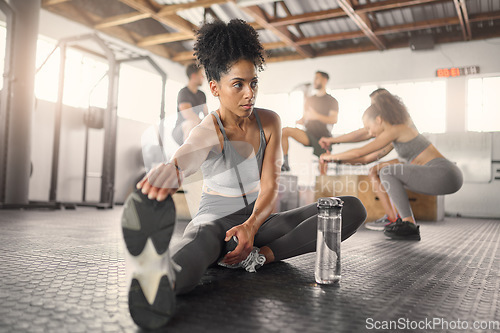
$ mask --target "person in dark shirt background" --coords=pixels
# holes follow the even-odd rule
[[[331,126],[337,122],[339,106],[337,100],[326,92],[326,85],[329,79],[329,75],[321,71],[316,71],[314,79],[313,86],[317,91],[315,95],[306,97],[305,101],[303,117],[296,123],[305,126],[305,131],[299,128],[285,127],[282,131],[282,145],[284,156],[284,162],[281,169],[283,171],[290,171],[288,160],[289,138],[292,138],[304,145],[313,147],[313,155],[319,156],[327,151],[321,147],[319,143],[320,138],[325,137],[331,137]],[[319,166],[320,175],[326,174],[327,165],[320,161]]]
[[[178,94],[177,101],[177,106],[178,116],[177,121],[172,133],[174,140],[180,145],[182,145],[193,128],[200,123],[201,119],[209,113],[206,104],[206,96],[202,91],[198,89],[202,84],[204,80],[203,70],[195,64],[189,64],[186,69],[186,73],[189,79],[187,86],[181,89]]]

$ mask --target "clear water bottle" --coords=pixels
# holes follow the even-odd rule
[[[341,231],[342,227],[341,216],[343,201],[335,197],[328,198],[319,198],[317,204],[318,211],[317,234],[317,244],[315,270],[315,279],[318,284],[332,284],[340,281],[341,273]]]

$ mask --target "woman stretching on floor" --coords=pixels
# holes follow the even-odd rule
[[[384,235],[394,239],[407,239],[420,240],[420,234],[419,227],[415,221],[406,192],[406,188],[416,192],[432,195],[442,195],[457,192],[463,184],[463,179],[461,171],[455,164],[448,160],[423,136],[413,127],[409,125],[409,115],[405,106],[398,97],[391,94],[379,94],[374,99],[374,103],[365,112],[363,116],[363,122],[366,129],[375,139],[363,147],[336,154],[325,153],[320,157],[325,161],[349,164],[371,163],[378,159],[381,151],[386,155],[391,147],[395,148],[401,160],[393,160],[378,164],[373,171],[378,173],[378,182],[375,186],[383,186],[390,199],[384,206],[384,210],[396,217],[395,207],[399,215],[396,221],[385,226]]]
[[[153,328],[165,325],[171,317],[175,308],[175,296],[191,291],[199,282],[208,267],[218,262],[227,267],[235,268],[240,267],[252,272],[261,265],[315,251],[317,228],[317,203],[272,215],[278,192],[278,179],[282,162],[280,117],[272,111],[254,108],[258,87],[258,72],[264,64],[264,50],[254,29],[242,20],[231,20],[228,24],[218,21],[206,24],[198,31],[194,50],[198,61],[205,70],[211,93],[219,100],[220,106],[194,128],[184,144],[176,151],[171,161],[154,169],[139,183],[136,190],[126,201],[122,219],[122,226],[125,242],[136,266],[129,293],[129,307],[132,318],[140,327]],[[175,211],[170,195],[176,191],[185,176],[191,175],[201,168],[204,180],[203,192],[198,213],[187,226],[181,240],[175,244],[169,245],[175,222]],[[342,217],[342,241],[355,233],[366,217],[366,212],[359,199],[352,197],[340,197],[344,202]],[[226,245],[235,235],[238,245],[229,254]]]

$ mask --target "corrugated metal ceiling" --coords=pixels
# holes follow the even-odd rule
[[[500,0],[412,0],[406,1],[384,0],[322,0],[308,1],[300,0],[268,1],[257,6],[243,7],[232,1],[213,0],[66,0],[62,1],[44,1],[44,8],[85,24],[96,27],[104,32],[180,62],[192,61],[193,30],[205,20],[219,19],[227,21],[233,18],[241,18],[254,25],[258,30],[262,40],[272,56],[270,62],[307,57],[385,49],[408,46],[411,36],[432,35],[437,43],[486,38],[500,36]],[[289,34],[289,39],[280,39],[273,28]],[[98,25],[103,22],[109,22],[105,29]],[[343,11],[352,4],[352,12]],[[167,13],[172,7],[177,9]],[[256,23],[266,23],[263,27]],[[468,34],[468,25],[472,34]]]

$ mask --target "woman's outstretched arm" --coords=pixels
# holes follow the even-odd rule
[[[362,157],[376,152],[380,150],[389,145],[393,141],[397,138],[397,131],[393,129],[394,130],[387,130],[383,132],[379,135],[372,141],[365,145],[359,148],[352,149],[341,153],[333,154],[326,153],[321,155],[320,159],[326,162],[342,162],[346,160],[354,160]]]
[[[368,164],[379,160],[384,157],[391,152],[393,148],[393,144],[390,144],[385,147],[379,150],[361,157],[356,159],[348,160],[344,160],[343,159],[342,164],[355,165],[364,164]]]
[[[180,146],[174,154],[170,162],[159,165],[151,170],[137,185],[137,189],[142,189],[142,193],[147,194],[150,199],[164,200],[168,196],[176,192],[181,185],[183,178],[192,174],[198,170],[207,157],[209,152],[215,147],[220,144],[213,117],[211,116],[205,118],[202,122],[193,129],[184,144]]]

